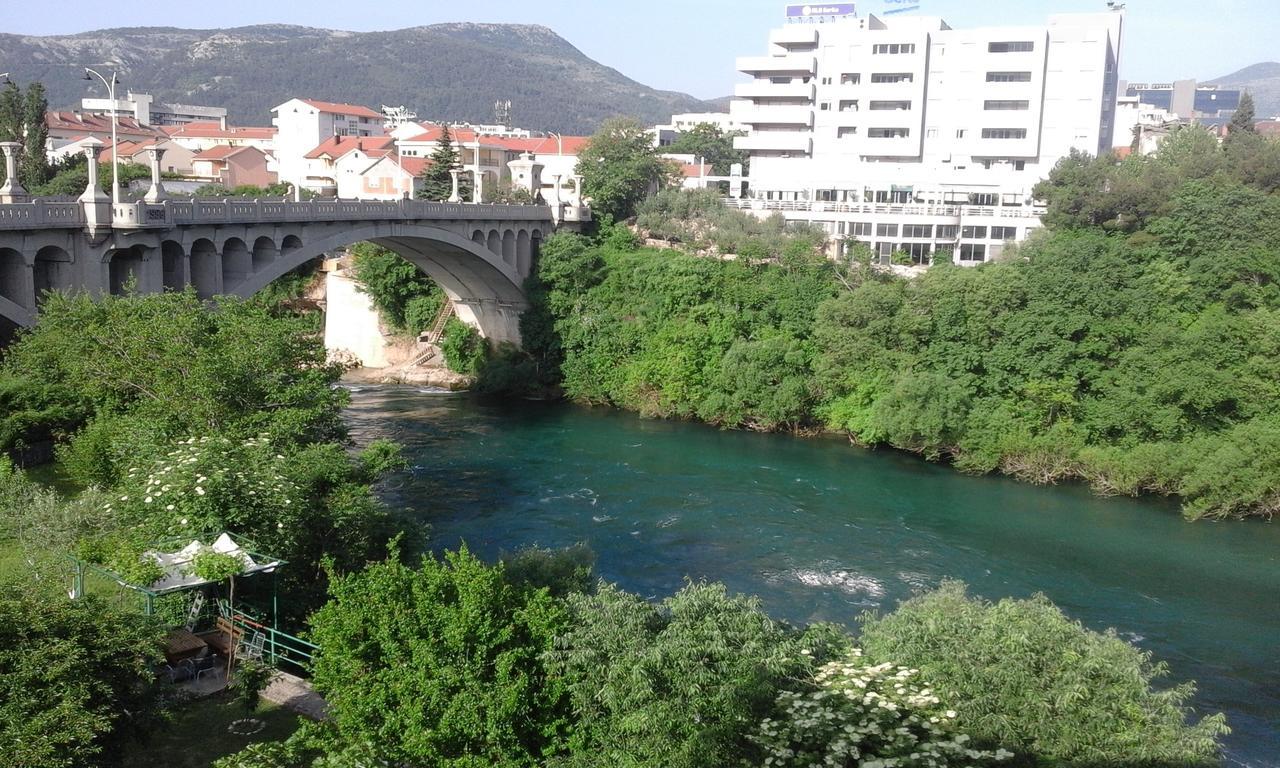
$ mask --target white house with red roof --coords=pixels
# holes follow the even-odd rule
[[[294,98],[272,109],[272,124],[277,130],[275,138],[275,153],[280,180],[316,191],[333,191],[336,187],[336,179],[328,175],[310,179],[313,158],[307,156],[329,139],[336,137],[377,137],[387,135],[383,125],[383,115],[365,106]]]
[[[354,198],[370,200],[396,200],[405,197],[416,197],[422,186],[421,174],[430,164],[430,160],[419,157],[398,157],[393,153],[387,153],[368,164],[361,172],[352,175],[340,174],[338,181],[338,196],[342,198]]]
[[[164,150],[161,161],[162,171],[187,175],[192,173],[192,160],[196,154],[167,138],[154,138],[141,141],[121,140],[116,149],[121,163],[131,163],[150,166],[150,158],[147,151],[151,146]],[[109,144],[99,152],[98,159],[100,164],[106,165],[112,162],[113,149]]]
[[[181,125],[163,127],[172,141],[194,152],[207,150],[217,146],[228,146],[232,147],[253,146],[268,154],[273,153],[277,129],[273,127],[245,127],[223,126],[214,122],[194,122]]]
[[[371,137],[355,137],[333,136],[323,142],[305,155],[307,188],[325,195],[335,194],[340,197],[345,197],[341,190],[351,188],[352,180],[357,177],[377,159],[382,157],[393,149],[393,139],[387,136]]]
[[[81,151],[83,147],[83,140],[93,137],[110,145],[112,133],[111,117],[101,115],[84,114],[77,111],[50,111],[44,116],[48,134],[47,150],[51,161],[59,159],[69,153]],[[116,133],[119,140],[142,141],[167,137],[161,129],[139,124],[134,118],[117,118]],[[77,144],[72,150],[62,151],[69,144]]]

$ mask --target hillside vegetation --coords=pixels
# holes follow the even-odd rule
[[[525,344],[578,401],[612,404],[652,416],[699,419],[727,427],[773,430],[839,430],[859,444],[900,447],[972,472],[998,471],[1041,484],[1079,478],[1104,493],[1181,495],[1188,517],[1269,516],[1280,511],[1280,196],[1280,145],[1246,134],[1221,147],[1200,128],[1175,134],[1157,156],[1125,160],[1073,156],[1062,161],[1038,194],[1049,201],[1048,229],[1000,262],[967,269],[939,263],[915,281],[893,278],[862,263],[834,266],[801,243],[771,261],[718,261],[670,250],[636,249],[626,238],[557,236],[546,243],[533,293],[539,307],[526,318]]]
[[[649,124],[665,122],[674,113],[704,110],[704,104],[690,95],[651,89],[591,59],[545,26],[456,23],[362,33],[284,25],[197,30],[156,27],[123,28],[47,37],[0,34],[0,60],[16,82],[44,81],[54,108],[77,106],[81,97],[105,95],[81,78],[83,66],[118,68],[130,90],[150,93],[161,101],[227,107],[231,121],[243,125],[269,125],[271,108],[294,96],[378,107],[405,104],[424,118],[492,123],[494,101],[510,99],[515,124],[533,129],[589,134],[607,116],[633,114]]]

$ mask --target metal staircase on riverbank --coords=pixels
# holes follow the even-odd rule
[[[446,325],[448,321],[454,314],[454,306],[451,300],[446,296],[443,304],[431,328],[426,334],[425,341],[429,344],[434,345],[438,343],[443,334]]]

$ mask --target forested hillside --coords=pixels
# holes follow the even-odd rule
[[[998,262],[971,269],[940,263],[916,280],[902,280],[859,263],[835,266],[802,247],[785,249],[780,258],[723,262],[670,251],[638,250],[618,236],[597,242],[566,235],[547,242],[540,268],[540,311],[529,316],[524,340],[575,399],[616,405],[654,416],[701,419],[728,427],[842,431],[859,444],[901,447],[973,472],[999,471],[1041,484],[1079,478],[1103,493],[1163,493],[1181,496],[1188,516],[1272,515],[1280,511],[1280,222],[1280,145],[1245,133],[1221,147],[1206,131],[1191,127],[1173,136],[1153,158],[1065,158],[1037,193],[1050,202],[1045,231]]]
[[[76,107],[84,95],[105,96],[81,78],[85,66],[110,68],[117,61],[123,83],[132,91],[152,93],[156,100],[226,107],[233,122],[244,125],[269,125],[271,108],[294,96],[368,105],[407,105],[423,118],[493,122],[494,101],[511,100],[513,122],[529,129],[590,133],[605,118],[619,114],[635,115],[648,124],[666,122],[674,112],[700,111],[705,105],[690,95],[651,89],[589,58],[546,26],[456,23],[363,33],[280,25],[203,30],[145,27],[93,31],[76,35],[43,37],[0,34],[0,60],[16,82],[43,81],[53,108]]]

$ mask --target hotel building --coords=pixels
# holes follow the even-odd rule
[[[1053,15],[1045,26],[953,29],[940,18],[921,16],[805,16],[770,33],[767,55],[738,58],[736,68],[754,79],[737,85],[730,115],[751,128],[751,135],[735,138],[735,147],[750,152],[749,192],[731,204],[759,211],[781,211],[789,219],[820,223],[842,250],[854,241],[867,243],[884,263],[895,253],[908,254],[912,263],[927,264],[939,253],[966,265],[996,258],[1006,242],[1019,240],[1039,226],[1040,209],[1031,189],[1073,148],[1096,155],[1112,149],[1123,12],[1117,12]],[[852,6],[838,5],[813,9],[850,11]]]

